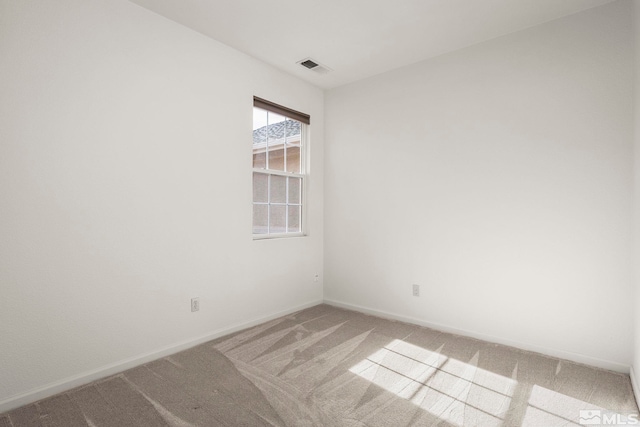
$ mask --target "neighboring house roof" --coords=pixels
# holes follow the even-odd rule
[[[268,135],[269,140],[282,140],[285,136],[285,129],[286,131],[286,136],[289,137],[300,134],[300,122],[293,120],[287,120],[259,128],[253,131],[253,144],[265,143]]]

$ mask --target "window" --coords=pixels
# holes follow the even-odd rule
[[[253,238],[297,236],[304,234],[304,214],[306,175],[306,145],[307,126],[310,122],[309,116],[254,96],[252,153],[253,171]]]

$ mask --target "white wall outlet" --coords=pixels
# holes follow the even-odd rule
[[[199,298],[197,297],[191,299],[191,312],[194,312],[199,311],[200,307]]]
[[[318,282],[319,280],[319,273],[316,273],[314,276],[314,282]]]
[[[416,284],[413,284],[413,296],[415,297],[419,297],[420,295],[420,285]]]

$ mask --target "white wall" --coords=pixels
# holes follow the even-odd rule
[[[173,349],[177,346],[249,322],[322,300],[322,281],[313,282],[313,275],[323,270],[323,178],[323,93],[322,91],[124,0],[59,0],[54,2],[0,0],[0,301],[0,411]],[[309,208],[310,233],[309,237],[253,242],[251,232],[251,130],[253,94],[311,114],[312,155]],[[190,313],[190,297],[200,296],[201,312]]]
[[[640,401],[640,384],[637,376],[640,371],[640,3],[633,1],[634,9],[633,13],[634,21],[634,47],[635,69],[634,100],[634,203],[634,258],[635,273],[634,320],[634,355],[632,363],[632,383],[637,400]]]
[[[622,371],[627,370],[632,358],[632,210],[633,58],[631,2],[621,1],[551,22],[327,92],[326,96],[325,197],[325,299],[427,324]],[[411,297],[411,283],[421,284],[421,297]]]

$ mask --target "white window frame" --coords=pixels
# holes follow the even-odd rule
[[[278,111],[276,114],[282,115],[291,120],[297,120],[300,124],[300,173],[286,172],[286,156],[284,156],[284,162],[283,171],[280,170],[268,169],[268,164],[269,152],[265,149],[265,168],[258,168],[252,167],[252,178],[254,173],[264,174],[270,176],[278,176],[296,178],[301,179],[300,188],[300,231],[295,232],[275,233],[269,233],[270,213],[270,209],[267,209],[268,214],[267,219],[267,233],[255,234],[252,232],[253,240],[261,240],[307,236],[308,194],[309,132],[309,125]],[[298,204],[289,204],[288,180],[287,179],[286,195],[286,199],[285,203],[272,203],[268,200],[264,203],[254,203],[252,191],[252,229],[253,231],[253,208],[256,204],[269,206],[274,205],[289,207]],[[282,140],[275,140],[275,144],[286,144],[286,131]],[[285,229],[287,229],[289,216],[287,208],[285,218]],[[270,184],[267,185],[267,194],[270,195]],[[265,110],[263,107],[253,107]],[[252,165],[253,163],[253,148],[252,150]],[[268,183],[272,182],[269,178]]]

